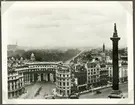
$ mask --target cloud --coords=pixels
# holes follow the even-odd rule
[[[55,3],[51,4],[45,2],[31,3],[30,2],[26,4],[17,2],[8,12],[8,19],[9,25],[8,32],[11,34],[7,35],[10,37],[9,42],[13,41],[18,40],[18,44],[20,42],[21,46],[26,44],[33,46],[41,46],[53,44],[59,46],[67,46],[65,45],[72,46],[90,46],[99,45],[103,42],[105,42],[109,43],[111,39],[108,39],[112,36],[113,30],[113,23],[116,22],[118,27],[118,31],[123,40],[121,44],[124,44],[126,41],[125,36],[126,36],[125,32],[126,22],[126,13],[124,9],[120,6],[118,2],[113,2],[113,4],[109,2],[97,2],[81,3],[81,5],[78,1],[78,4],[74,3],[66,3],[68,4],[60,3]],[[40,40],[40,43],[36,43],[35,44],[36,40]],[[23,38],[25,38],[25,41],[23,41]]]

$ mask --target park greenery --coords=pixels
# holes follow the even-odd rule
[[[22,57],[26,59],[30,59],[31,54],[34,53],[36,60],[37,61],[53,61],[51,62],[56,61],[62,61],[64,62],[78,54],[80,51],[81,50],[75,49],[61,50],[52,50],[54,49],[44,50],[45,49],[41,50],[35,50],[37,49],[33,50],[24,51],[26,50],[19,50],[19,49],[15,51],[8,51],[8,57],[14,57],[20,59],[20,57]]]

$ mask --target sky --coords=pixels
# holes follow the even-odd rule
[[[112,37],[114,29],[114,24],[115,22],[117,26],[118,36],[122,38],[119,42],[119,46],[122,47],[126,47],[127,45],[127,10],[124,8],[129,5],[127,2],[112,2],[108,1],[104,2],[95,1],[83,2],[79,1],[75,2],[70,2],[66,1],[62,2],[58,2],[53,1],[51,2],[47,1],[29,2],[21,2],[17,1],[19,2],[3,2],[2,5],[2,23],[4,30],[5,31],[1,34],[7,35],[8,40],[8,44],[16,44],[16,41],[19,46],[38,47],[100,47],[104,43],[107,47],[111,47],[112,45],[112,41],[111,43],[110,37]]]

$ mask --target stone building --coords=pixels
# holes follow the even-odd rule
[[[23,74],[19,74],[19,73],[11,69],[12,70],[8,70],[8,97],[9,99],[13,98],[17,98],[18,97],[22,94],[24,93],[25,88],[24,87]]]
[[[100,64],[97,62],[87,62],[85,66],[85,67],[87,70],[87,80],[88,88],[92,87],[90,86],[94,87],[98,87],[100,84]]]
[[[79,64],[76,64],[75,67],[75,72],[72,73],[74,74],[76,81],[77,79],[77,85],[78,89],[80,92],[86,90],[87,88],[87,71],[85,67],[85,65],[81,64],[83,65]]]
[[[71,95],[71,70],[69,66],[60,64],[60,66],[59,64],[56,70],[56,91],[58,96],[64,97],[68,97],[69,95],[70,93]]]
[[[127,63],[122,62],[120,65],[119,71],[120,69],[119,77],[119,81],[122,83],[127,81],[128,79],[128,73],[127,69],[128,69]]]
[[[128,70],[128,64],[125,62],[119,62],[119,81],[120,83],[125,82],[129,81],[128,80],[128,73],[127,68]],[[112,82],[113,76],[113,68],[112,63],[108,63],[107,65],[108,73],[108,81],[111,82]]]
[[[103,86],[108,84],[108,71],[107,67],[105,63],[101,63],[103,64],[100,64],[100,86]]]
[[[25,85],[26,85],[37,82],[38,81],[47,81],[45,82],[50,81],[55,82],[56,80],[56,72],[57,64],[60,62],[28,62],[24,64],[26,65],[25,66],[17,67],[16,70],[17,71],[20,73],[23,73],[23,76]]]

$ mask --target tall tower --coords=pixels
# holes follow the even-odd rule
[[[119,89],[119,74],[118,59],[118,42],[120,39],[120,37],[118,37],[116,26],[116,23],[114,23],[114,30],[113,37],[109,38],[112,40],[113,48],[113,55],[112,53],[113,59],[113,84],[112,88],[113,90],[113,94],[111,94],[112,96],[115,92],[115,95],[120,95],[121,93],[121,91]]]
[[[105,52],[105,44],[103,42],[103,52]]]
[[[102,54],[102,60],[104,64],[106,61],[105,48],[105,44],[103,42],[103,50],[101,54]]]
[[[120,37],[118,37],[116,26],[116,22],[114,25],[114,30],[113,37],[109,38],[112,40],[113,46],[113,90],[119,90],[119,73],[118,60],[118,42],[120,39]]]

